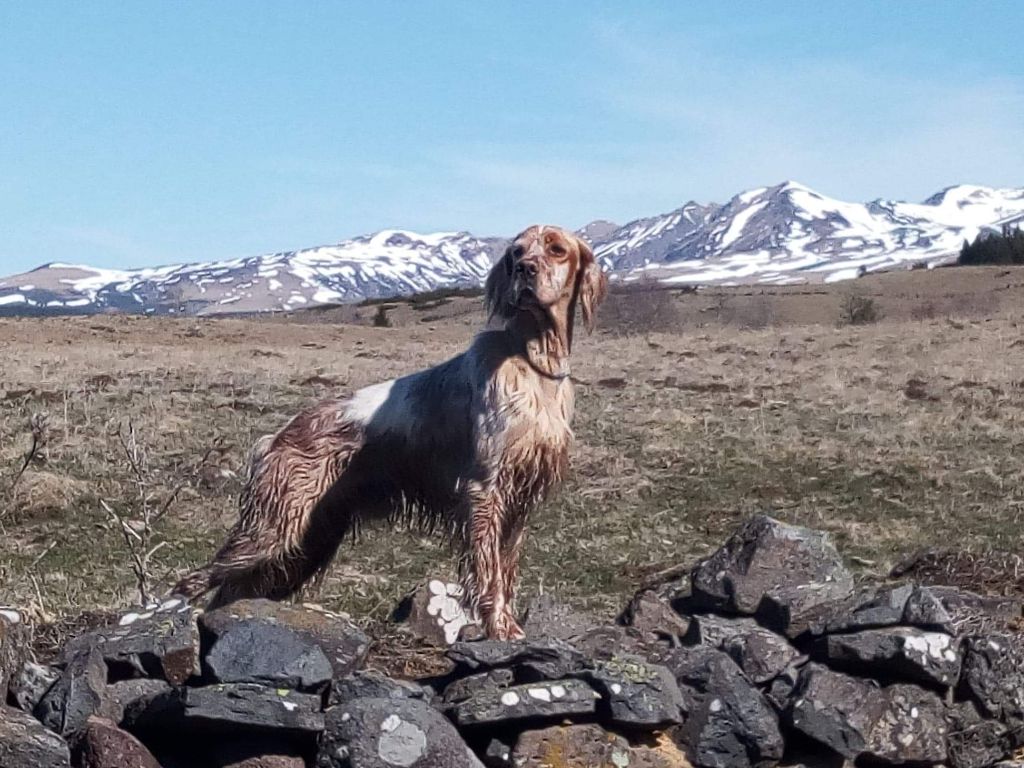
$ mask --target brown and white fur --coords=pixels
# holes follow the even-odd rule
[[[344,536],[365,520],[403,519],[447,534],[460,550],[460,576],[468,608],[477,612],[489,638],[508,639],[523,636],[512,609],[528,515],[566,474],[575,397],[569,367],[577,303],[589,331],[608,283],[590,248],[579,237],[552,226],[533,226],[516,236],[486,280],[486,301],[492,322],[462,354],[436,367],[356,391],[350,398],[326,400],[300,413],[275,435],[262,437],[254,448],[240,504],[240,519],[211,563],[186,576],[174,590],[191,598],[216,589],[213,605],[245,597],[286,598],[327,568]]]

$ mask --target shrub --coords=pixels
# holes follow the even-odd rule
[[[882,315],[875,302],[871,297],[858,294],[849,294],[843,300],[840,310],[839,325],[864,325],[874,323],[881,319]]]

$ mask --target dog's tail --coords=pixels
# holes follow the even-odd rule
[[[303,412],[276,434],[262,437],[253,447],[240,500],[240,518],[211,562],[182,578],[172,591],[192,600],[217,589],[210,606],[220,605],[249,596],[282,599],[291,595],[328,566],[344,534],[351,528],[353,510],[338,507],[330,492],[362,442],[361,431],[341,418],[337,400]]]

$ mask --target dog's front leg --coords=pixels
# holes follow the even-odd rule
[[[507,576],[515,573],[514,563],[510,574],[505,573],[508,565],[505,561],[506,551],[502,544],[507,510],[498,493],[490,492],[473,499],[467,542],[468,551],[464,553],[462,579],[467,602],[477,611],[488,638],[502,640],[519,639],[525,635],[513,616],[506,596]]]

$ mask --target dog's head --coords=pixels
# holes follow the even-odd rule
[[[528,228],[514,238],[488,276],[485,287],[486,303],[491,316],[510,320],[522,312],[545,318],[557,325],[564,323],[571,327],[576,303],[581,306],[584,323],[588,331],[594,330],[596,309],[606,295],[608,281],[589,246],[579,237],[554,226],[536,225]]]

